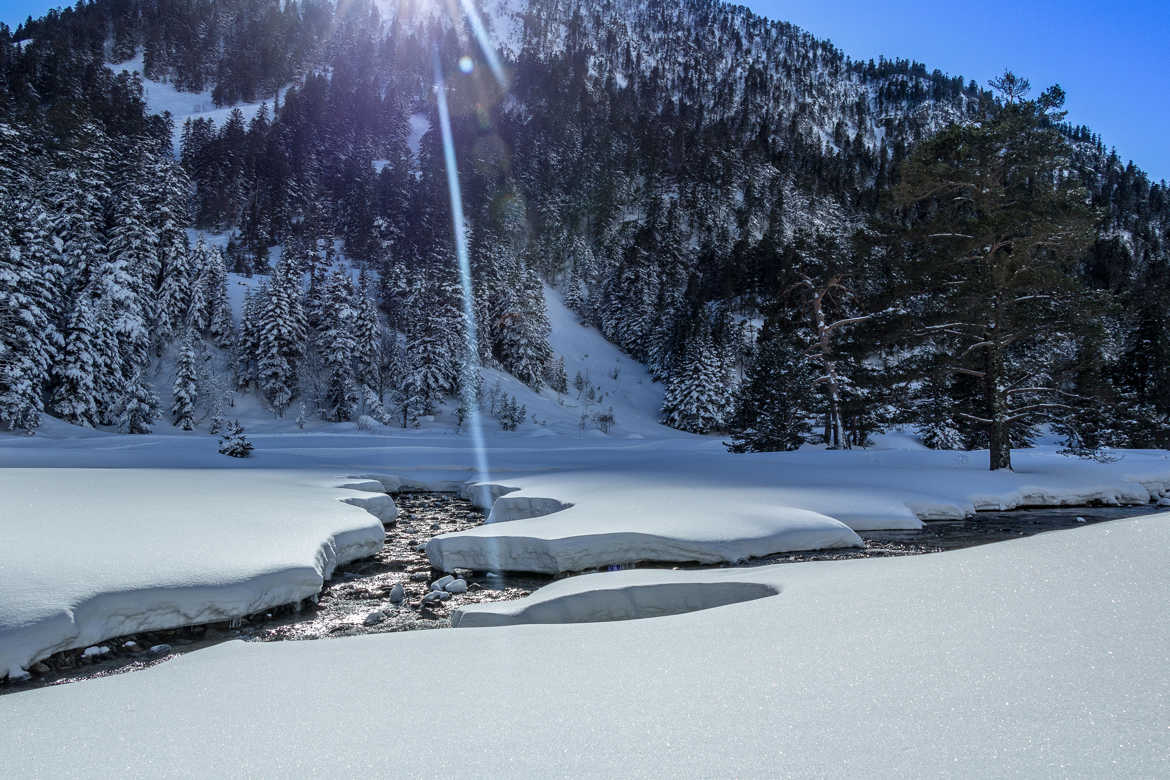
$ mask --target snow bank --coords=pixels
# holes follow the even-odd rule
[[[695,611],[777,595],[780,589],[768,583],[740,581],[741,569],[719,572],[728,576],[715,579],[690,572],[666,572],[650,570],[631,570],[620,572],[585,575],[557,581],[524,598],[506,602],[495,602],[465,606],[454,611],[451,620],[454,627],[476,627],[523,624],[552,624],[614,621],[655,617]]]
[[[477,570],[542,572],[551,574],[640,561],[669,561],[710,563],[731,562],[783,551],[861,546],[861,539],[845,525],[823,514],[770,502],[766,491],[721,491],[651,473],[619,477],[612,472],[593,470],[520,480],[527,495],[508,494],[495,499],[487,525],[433,538],[425,548],[434,567],[447,571],[462,567]],[[559,498],[544,498],[538,494],[547,490]]]
[[[1170,687],[1166,673],[1170,631],[1170,515],[1113,522],[937,555],[775,566],[735,572],[737,580],[777,587],[777,596],[652,620],[411,632],[314,642],[226,643],[139,672],[5,696],[0,711],[0,750],[8,777],[198,774],[209,768],[208,745],[214,745],[214,763],[239,776],[295,776],[332,755],[354,773],[379,775],[564,776],[1005,776],[1164,777],[1170,775]],[[427,713],[425,718],[369,717],[392,701],[399,712]],[[436,749],[436,724],[457,724],[445,749]],[[691,574],[697,581],[722,582],[723,571]]]
[[[122,634],[223,620],[314,596],[338,564],[377,553],[383,542],[382,522],[394,504],[373,506],[377,518],[337,499],[358,501],[321,478],[269,471],[132,469],[0,469],[0,594],[0,674],[17,674],[33,662],[61,650],[88,646]],[[141,446],[126,439],[126,447]]]

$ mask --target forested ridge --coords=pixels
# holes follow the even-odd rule
[[[1099,455],[1104,447],[1170,447],[1170,208],[1165,187],[1121,159],[1087,128],[1065,125],[1056,92],[977,85],[906,60],[856,61],[794,27],[713,1],[485,3],[482,9],[502,48],[506,85],[496,81],[464,19],[451,21],[438,5],[218,0],[97,0],[0,33],[0,425],[34,430],[41,413],[137,433],[162,420],[186,428],[219,424],[228,390],[256,392],[274,412],[410,424],[478,381],[469,370],[434,89],[433,48],[446,73],[476,294],[479,359],[533,385],[566,386],[549,343],[541,279],[556,287],[572,309],[651,370],[667,389],[662,421],[684,430],[727,433],[734,450],[785,449],[812,439],[852,447],[889,424],[915,424],[929,446],[969,448],[1027,443],[1040,422],[1054,421],[1077,453]],[[954,180],[988,175],[995,147],[1015,149],[1024,137],[1030,152],[997,179],[1028,211],[948,209],[936,186],[947,160]],[[147,113],[140,79],[116,65],[140,57],[144,78],[207,95],[214,105],[266,103],[262,108],[182,123]],[[972,330],[989,290],[1011,294],[1013,337],[987,339]],[[1006,238],[1000,255],[973,244],[961,251],[930,238],[974,226]],[[225,289],[229,272],[267,277],[234,322]],[[1029,271],[1002,284],[977,271],[956,280],[946,264],[973,251],[984,266],[1014,275],[1027,252]],[[187,229],[232,236],[222,253]],[[962,334],[937,315],[966,308]],[[364,269],[358,278],[335,267],[338,254]],[[1031,242],[1044,225],[1062,241]]]

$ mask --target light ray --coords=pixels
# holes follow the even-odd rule
[[[460,4],[466,14],[472,29],[491,71],[502,88],[507,89],[507,79],[494,44],[484,25],[481,17],[472,0],[460,0]]]
[[[446,87],[438,48],[434,47],[433,55],[437,105],[451,209],[456,252],[461,282],[466,339],[467,360],[478,378],[479,360],[478,337],[470,266],[455,149],[446,95]],[[484,440],[477,388],[474,383],[463,382],[460,392],[469,414],[468,423],[476,458],[479,482],[489,481],[488,459]]]

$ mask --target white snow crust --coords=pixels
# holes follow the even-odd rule
[[[237,776],[294,776],[326,766],[373,775],[817,777],[1030,776],[1153,777],[1170,775],[1170,682],[1166,673],[1170,631],[1170,514],[1097,525],[942,554],[687,573],[686,580],[758,582],[781,591],[779,595],[697,612],[625,622],[515,626],[377,635],[315,642],[227,643],[139,672],[6,696],[0,709],[0,748],[7,776],[176,776],[218,771]],[[448,744],[436,749],[435,724],[454,724]],[[426,718],[370,717],[390,710]],[[621,584],[634,574],[599,574]],[[664,583],[681,578],[663,571]]]
[[[329,483],[300,475],[265,470],[90,469],[0,469],[0,594],[0,673],[13,673],[56,651],[93,645],[105,639],[134,632],[223,620],[314,596],[336,565],[376,553],[383,544],[382,523],[368,512],[341,503],[352,491],[331,489]]]

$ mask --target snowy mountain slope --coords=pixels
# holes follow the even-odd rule
[[[107,66],[116,73],[125,71],[134,75],[141,81],[145,101],[150,112],[160,114],[169,113],[173,120],[172,146],[174,153],[178,155],[184,123],[189,119],[203,119],[210,120],[221,127],[234,110],[239,110],[246,125],[264,105],[272,110],[274,100],[218,106],[213,101],[211,88],[198,92],[187,92],[176,89],[172,84],[146,78],[143,69],[143,56],[140,51],[133,59]],[[282,88],[275,98],[276,102],[287,88]]]
[[[654,776],[987,776],[1163,776],[1170,771],[1165,664],[1170,625],[1163,600],[1170,587],[1170,516],[1161,514],[936,555],[766,567],[745,572],[657,573],[654,581],[689,583],[696,588],[732,577],[780,590],[780,595],[687,614],[626,622],[427,631],[312,642],[228,643],[140,672],[11,695],[0,709],[0,745],[12,777],[198,774],[208,766],[208,744],[233,775],[298,774],[332,756],[357,772],[379,774]],[[433,751],[437,724],[459,724],[455,749]],[[427,712],[425,720],[376,717],[390,699],[404,712]],[[646,574],[599,574],[616,586]],[[485,717],[467,717],[468,708],[485,710]]]

